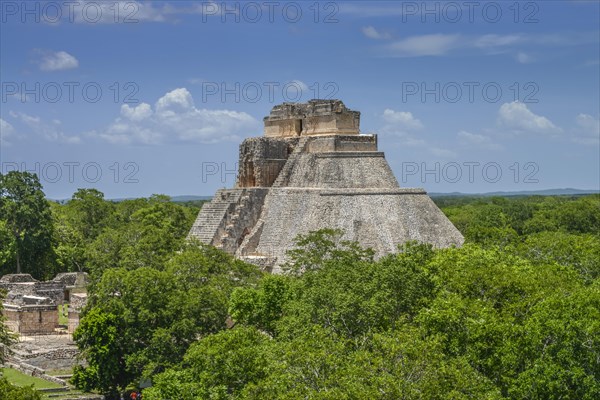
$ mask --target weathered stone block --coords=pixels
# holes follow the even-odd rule
[[[21,305],[3,304],[4,308],[3,313],[7,320],[6,323],[10,330],[23,335],[42,335],[53,334],[58,325],[58,309],[56,305]]]
[[[269,116],[264,118],[264,136],[269,137],[292,137],[312,135],[325,135],[334,134],[359,135],[360,112],[350,110],[339,100],[312,100],[307,103],[285,103],[273,107]]]

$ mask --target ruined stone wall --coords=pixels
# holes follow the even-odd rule
[[[63,282],[57,281],[49,281],[45,282],[36,282],[34,290],[37,296],[48,297],[55,304],[63,304],[65,299],[66,286]]]
[[[377,139],[375,135],[327,135],[329,136],[314,137],[310,138],[307,148],[307,152],[311,153],[332,152],[373,152],[377,151]]]
[[[81,312],[87,303],[87,293],[72,293],[70,299],[70,303],[68,309],[68,329],[69,333],[73,333],[78,326],[80,321]]]
[[[63,304],[65,294],[66,286],[63,282],[57,281],[53,281],[41,282],[34,279],[28,274],[20,274],[19,278],[15,275],[5,275],[0,282],[0,289],[6,290],[13,298],[21,298],[24,296],[38,296],[50,298],[54,304]]]
[[[339,100],[312,100],[306,103],[285,103],[276,106],[271,110],[270,115],[264,118],[264,136],[269,137],[292,137],[314,135],[336,134],[359,135],[360,112],[350,110]]]
[[[358,122],[354,114],[350,114],[342,113],[344,114],[322,115],[318,115],[306,116],[302,121],[302,129],[301,136],[337,134],[352,135],[358,135],[359,131]]]
[[[2,276],[0,279],[0,286],[1,288],[3,284],[10,283],[17,283],[34,282],[38,282],[37,280],[33,278],[30,274],[9,274]]]
[[[53,334],[58,325],[58,309],[56,305],[34,306],[20,306],[9,304],[4,304],[4,308],[3,313],[7,319],[6,323],[9,328],[15,332],[24,335],[36,335]]]
[[[287,119],[285,120],[266,120],[264,124],[264,135],[267,137],[279,138],[288,137],[296,137],[301,135],[302,129],[302,119]]]
[[[73,311],[69,310],[68,315],[68,332],[72,334],[76,330],[79,325],[80,321],[80,312]]]
[[[71,296],[71,300],[69,306],[71,309],[78,310],[82,310],[85,306],[87,303],[87,294],[83,293],[75,293]]]
[[[284,140],[261,137],[247,139],[240,145],[238,178],[237,179],[236,187],[240,188],[249,187],[270,187],[279,174],[293,148],[295,142],[292,140]]]
[[[2,312],[5,318],[6,318],[5,323],[5,324],[10,331],[14,332],[19,332],[20,320],[19,314],[17,310],[15,309],[11,309],[5,306],[4,304],[4,308]]]
[[[36,283],[34,282],[12,283],[0,282],[0,290],[3,290],[10,294],[15,296],[15,297],[27,295],[35,295]]]

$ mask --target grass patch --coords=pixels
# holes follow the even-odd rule
[[[61,393],[43,393],[42,396],[43,399],[58,399],[56,400],[65,399],[72,399],[77,397],[86,395],[90,395],[90,394],[75,390],[72,390],[67,392]]]
[[[65,305],[59,305],[58,307],[59,319],[58,317],[59,323],[59,325],[68,325],[68,304],[63,304]]]
[[[54,370],[46,370],[46,374],[51,376],[55,376],[72,375],[73,371],[72,369],[58,369]]]
[[[22,373],[14,369],[8,368],[1,368],[2,375],[13,385],[24,387],[33,385],[34,389],[51,388],[59,388],[64,387],[56,383],[47,381],[40,378],[30,376]]]

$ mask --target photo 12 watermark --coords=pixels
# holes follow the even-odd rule
[[[453,161],[444,163],[436,162],[421,162],[410,161],[400,163],[400,183],[405,184],[411,182],[418,182],[422,184],[441,183],[449,183],[453,184],[462,183],[491,183],[508,182],[526,184],[539,184],[538,174],[540,170],[539,165],[532,161],[505,163],[493,161],[465,161],[461,162]],[[222,184],[233,184],[237,180],[239,163],[232,163],[212,161],[201,162],[201,182],[205,184],[211,182],[218,182]],[[262,173],[271,176],[277,176],[281,170],[281,166],[265,165]]]
[[[430,183],[449,183],[453,184],[460,183],[489,183],[493,184],[501,182],[507,182],[529,184],[535,184],[539,183],[538,172],[539,174],[539,165],[535,162],[530,161],[522,162],[514,162],[510,164],[503,164],[494,161],[484,162],[474,161],[454,162],[443,163],[437,162],[432,163],[422,162],[401,162],[401,183],[404,184],[410,182],[419,182],[423,184]]]
[[[14,21],[24,23],[39,23],[56,24],[62,22],[73,23],[77,22],[94,23],[104,22],[123,23],[139,23],[137,16],[140,10],[141,3],[137,1],[83,1],[0,1],[1,22],[5,23]]]
[[[337,83],[332,81],[324,82],[313,82],[309,84],[300,81],[278,82],[274,81],[258,82],[254,81],[248,82],[228,82],[202,81],[200,85],[201,87],[201,98],[203,103],[214,101],[225,103],[229,102],[234,103],[256,103],[260,101],[268,101],[269,103],[280,102],[297,102],[310,99],[334,99],[339,91],[339,87]]]
[[[13,171],[36,173],[43,184],[68,183],[83,183],[94,184],[98,183],[133,184],[138,184],[140,181],[138,175],[140,169],[138,163],[132,161],[104,163],[100,163],[95,161],[50,161],[46,162],[4,162],[0,163],[0,171],[4,174]]]
[[[504,21],[510,21],[516,24],[530,24],[539,23],[540,9],[539,2],[533,1],[401,1],[397,3],[401,9],[401,23],[415,22],[428,23],[485,23],[494,24]]]
[[[54,103],[63,102],[74,103],[79,102],[92,103],[97,103],[103,99],[107,99],[115,103],[138,104],[140,100],[136,97],[140,90],[139,85],[135,82],[112,82],[108,84],[103,84],[98,82],[92,81],[81,82],[77,81],[66,81],[62,82],[54,81],[47,82],[3,81],[0,85],[0,98],[2,103],[6,103],[11,99],[15,99],[23,103]]]
[[[410,81],[401,83],[401,99],[403,103],[417,102],[422,103],[470,103],[483,102],[488,103],[509,102],[518,101],[524,103],[538,103],[539,100],[537,96],[540,90],[539,85],[535,82],[531,81],[527,82],[516,82],[506,85],[492,81],[485,82],[473,81],[458,82],[454,81],[448,82],[440,82]]]
[[[338,24],[340,8],[337,2],[327,1],[177,1],[164,8],[159,2],[139,1],[71,0],[73,1],[0,1],[1,23],[11,22],[56,24],[61,23],[85,23],[90,24],[103,23],[128,24],[139,23],[149,12],[160,13],[163,17],[186,16],[199,16],[200,23],[244,23],[248,24],[281,22],[294,24],[303,21],[322,24]]]
[[[274,23],[280,21],[288,23],[298,23],[304,20],[316,23],[332,24],[339,22],[339,14],[340,8],[337,2],[327,1],[309,1],[305,2],[291,1],[248,1],[241,2],[237,1],[233,2],[222,1],[220,2],[212,1],[210,2],[199,2],[202,18],[202,22],[206,23],[212,20],[217,20],[223,23],[258,23],[263,22]]]
[[[235,163],[231,164],[226,162],[206,161],[201,163],[201,182],[205,184],[211,182],[219,182],[222,184],[234,183],[237,179],[239,163]],[[280,172],[277,170],[273,167],[273,173]]]

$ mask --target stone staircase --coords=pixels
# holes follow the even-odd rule
[[[204,204],[188,235],[188,239],[194,238],[205,244],[215,246],[230,254],[236,254],[242,243],[246,243],[249,236],[256,236],[259,220],[269,188],[237,188],[235,189],[220,189],[209,203]],[[271,187],[283,187],[287,186],[299,156],[304,152],[311,137],[300,137],[297,144]]]
[[[220,232],[225,228],[224,224],[228,214],[233,212],[236,205],[242,196],[244,189],[220,189],[209,203],[205,203],[202,208],[188,235],[188,239],[194,238],[205,244],[211,245]]]
[[[217,192],[211,202],[204,204],[189,234],[188,239],[194,238],[205,244],[212,245],[230,254],[234,254],[244,237],[254,226],[260,215],[265,197],[269,189],[263,188],[239,188],[235,189],[222,189]]]
[[[272,187],[285,187],[288,183],[297,160],[299,157],[305,150],[307,144],[310,139],[308,136],[304,136],[299,139],[298,143],[290,155],[287,161],[274,182]]]
[[[224,228],[220,235],[213,241],[214,245],[230,254],[234,254],[244,238],[254,226],[259,217],[267,190],[265,189],[247,189],[241,195],[232,212],[227,214],[224,223]]]

